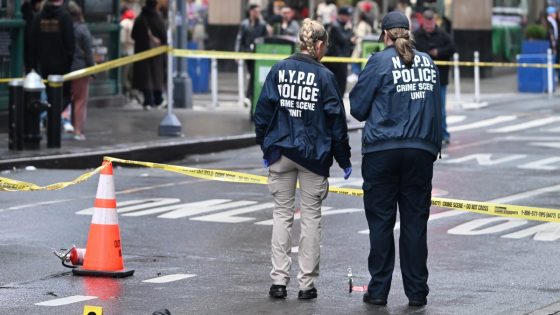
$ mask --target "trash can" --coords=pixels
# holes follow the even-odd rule
[[[192,81],[192,89],[193,93],[209,93],[209,83],[210,63],[210,59],[206,58],[188,58],[187,65],[189,75]],[[187,47],[188,49],[195,50],[199,48],[196,42],[188,42]]]
[[[293,54],[295,51],[296,38],[289,36],[274,36],[270,37],[266,37],[258,38],[255,42],[255,52],[258,53],[270,54],[289,55]],[[252,74],[253,88],[251,118],[252,118],[256,107],[256,104],[260,95],[262,88],[269,71],[278,61],[276,60],[256,60],[255,62],[254,73]]]
[[[518,67],[518,91],[521,92],[540,93],[544,93],[548,91],[548,68],[526,68]],[[518,63],[545,64],[547,63],[547,54],[522,54],[518,56]],[[553,80],[556,81],[557,75],[554,72],[553,76]],[[552,85],[554,90],[556,87],[556,82]]]
[[[379,37],[379,35],[367,35],[369,36],[364,36],[362,39],[361,46],[362,44],[361,51],[361,57],[364,58],[369,58],[370,55],[378,52],[383,50],[385,48],[384,43],[378,41]],[[366,62],[362,62],[362,70],[366,63]]]

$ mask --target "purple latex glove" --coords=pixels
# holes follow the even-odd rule
[[[350,166],[351,167],[344,168],[344,179],[347,180],[350,176],[352,172],[352,167]]]
[[[263,159],[263,165],[266,169],[267,168],[269,167],[269,161],[267,159]]]

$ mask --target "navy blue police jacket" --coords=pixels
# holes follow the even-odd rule
[[[338,90],[335,78],[331,71],[308,55],[302,54],[295,54],[273,66],[268,74],[256,107],[254,118],[257,143],[261,145],[263,156],[271,164],[279,160],[282,155],[316,174],[323,176],[329,176],[329,170],[333,163],[333,156],[341,168],[350,167],[350,148],[347,130],[346,117],[341,95]]]
[[[386,150],[408,148],[425,150],[437,157],[441,150],[442,136],[442,122],[439,73],[431,58],[426,54],[414,50],[414,61],[412,67],[408,68],[398,54],[394,46],[389,46],[384,50],[371,56],[360,75],[357,83],[350,94],[351,115],[360,121],[366,121],[362,137],[362,154]]]

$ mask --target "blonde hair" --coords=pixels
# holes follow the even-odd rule
[[[412,43],[410,31],[406,29],[402,28],[394,28],[385,31],[387,35],[394,43],[396,49],[399,55],[403,60],[405,64],[408,68],[412,67],[414,56],[413,45]]]
[[[315,43],[318,41],[328,42],[328,34],[322,24],[312,19],[306,18],[302,23],[298,35],[298,43],[300,50],[304,50],[308,52],[312,58],[317,58],[317,51],[315,51]]]

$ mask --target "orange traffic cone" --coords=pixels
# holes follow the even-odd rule
[[[94,207],[94,212],[90,228],[83,267],[73,269],[73,275],[88,276],[113,277],[120,278],[129,276],[133,274],[135,270],[125,270],[122,255],[120,232],[117,213],[113,176],[112,162],[104,161],[103,164],[108,164],[101,172]]]

